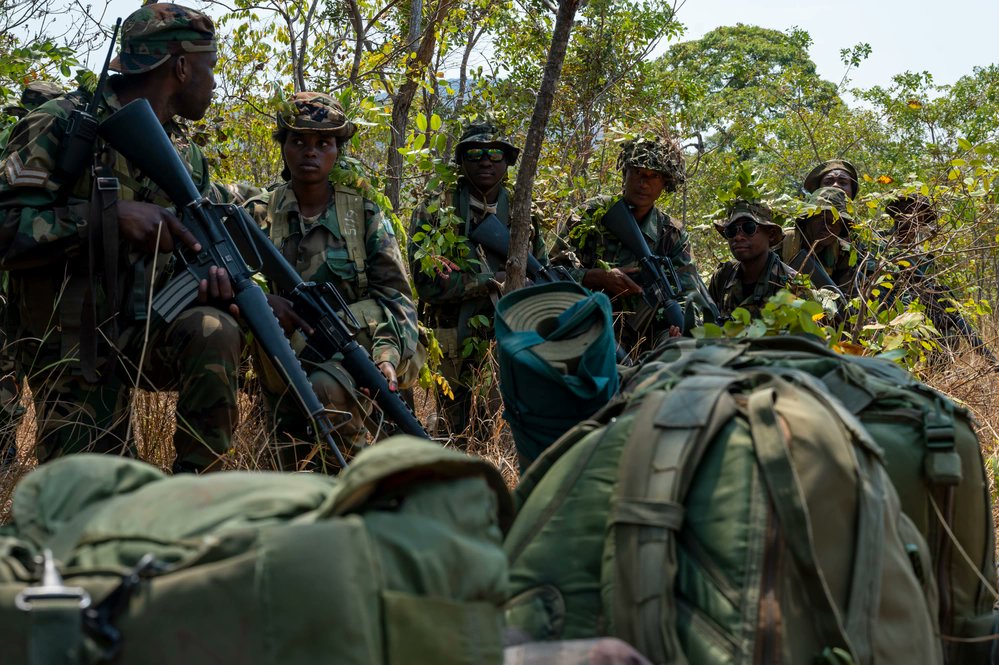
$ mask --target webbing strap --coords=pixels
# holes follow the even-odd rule
[[[703,454],[720,427],[735,414],[735,404],[727,392],[730,384],[742,380],[740,376],[725,372],[686,377],[669,392],[655,391],[646,396],[635,417],[632,431],[622,453],[609,521],[609,534],[615,553],[612,572],[614,583],[605,606],[610,606],[609,633],[633,645],[657,665],[685,665],[687,661],[679,645],[674,587],[677,568],[675,533],[683,523],[683,498]]]
[[[856,654],[847,635],[841,615],[836,607],[824,575],[818,566],[814,548],[813,533],[802,490],[791,461],[784,435],[778,423],[774,405],[777,393],[773,388],[764,388],[751,393],[748,403],[748,412],[754,446],[761,470],[789,550],[796,560],[807,597],[811,604],[810,613],[824,646],[843,648],[852,654]]]
[[[28,665],[80,665],[82,661],[83,632],[82,621],[83,614],[78,598],[69,599],[49,599],[33,601],[30,613],[30,625]]]
[[[355,264],[360,297],[364,297],[367,292],[368,279],[366,274],[365,219],[362,197],[356,191],[340,186],[335,186],[335,203],[339,225],[345,241],[349,259]]]

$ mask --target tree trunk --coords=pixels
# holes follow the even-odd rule
[[[559,0],[552,40],[540,87],[522,154],[511,212],[511,240],[506,272],[505,291],[510,292],[525,285],[526,258],[530,248],[531,224],[531,204],[534,180],[536,176],[543,138],[546,130],[555,93],[567,51],[567,46],[576,12],[581,4],[581,0]]]
[[[403,164],[403,158],[398,149],[403,146],[410,110],[416,93],[419,87],[419,82],[432,58],[436,44],[436,28],[440,22],[450,9],[451,3],[445,0],[438,7],[433,20],[428,21],[415,52],[415,57],[410,59],[406,66],[405,80],[399,88],[393,98],[391,120],[391,136],[387,156],[387,167],[388,175],[385,193],[395,210],[399,210]]]

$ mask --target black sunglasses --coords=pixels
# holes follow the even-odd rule
[[[492,162],[502,162],[505,158],[505,151],[500,148],[470,148],[465,151],[463,155],[463,160],[470,161],[479,161],[486,157]]]
[[[756,222],[751,220],[747,220],[740,223],[737,222],[733,222],[725,226],[723,230],[723,235],[728,239],[735,239],[740,229],[746,237],[752,237],[757,231],[760,225]]]

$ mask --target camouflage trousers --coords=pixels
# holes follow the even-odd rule
[[[318,442],[306,414],[269,358],[255,345],[253,355],[254,366],[257,371],[268,419],[268,428],[275,443],[276,461],[281,470],[297,470],[311,454],[316,466],[329,469],[323,444],[312,454]],[[348,460],[367,444],[369,433],[378,438],[383,424],[373,417],[373,401],[358,389],[355,380],[342,366],[339,355],[322,363],[303,362],[311,384],[319,400],[328,410],[335,429],[333,436],[344,458]],[[400,390],[414,386],[423,362],[422,355],[418,365],[411,359],[403,360],[397,371]]]
[[[240,327],[231,316],[214,307],[200,306],[188,309],[169,325],[150,328],[148,343],[144,343],[145,327],[137,323],[124,331],[119,339],[120,352],[115,368],[105,363],[100,381],[94,384],[82,378],[78,344],[66,344],[57,327],[48,326],[36,331],[37,315],[22,311],[22,336],[17,342],[17,358],[31,389],[37,418],[36,457],[40,463],[69,453],[98,452],[135,456],[135,444],[128,434],[133,388],[178,392],[176,411],[177,426],[173,441],[176,453],[175,470],[196,471],[218,468],[229,448],[237,419],[237,374],[243,337]]]

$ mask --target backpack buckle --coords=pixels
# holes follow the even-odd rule
[[[48,601],[77,601],[81,610],[88,608],[91,604],[91,598],[88,592],[80,587],[71,587],[63,584],[63,580],[56,567],[52,551],[46,548],[42,553],[43,573],[41,582],[37,585],[28,587],[15,596],[15,606],[20,610],[26,612],[32,612],[36,603]]]
[[[119,190],[120,184],[118,177],[100,176],[96,176],[96,189],[99,191],[112,191],[116,192]]]

